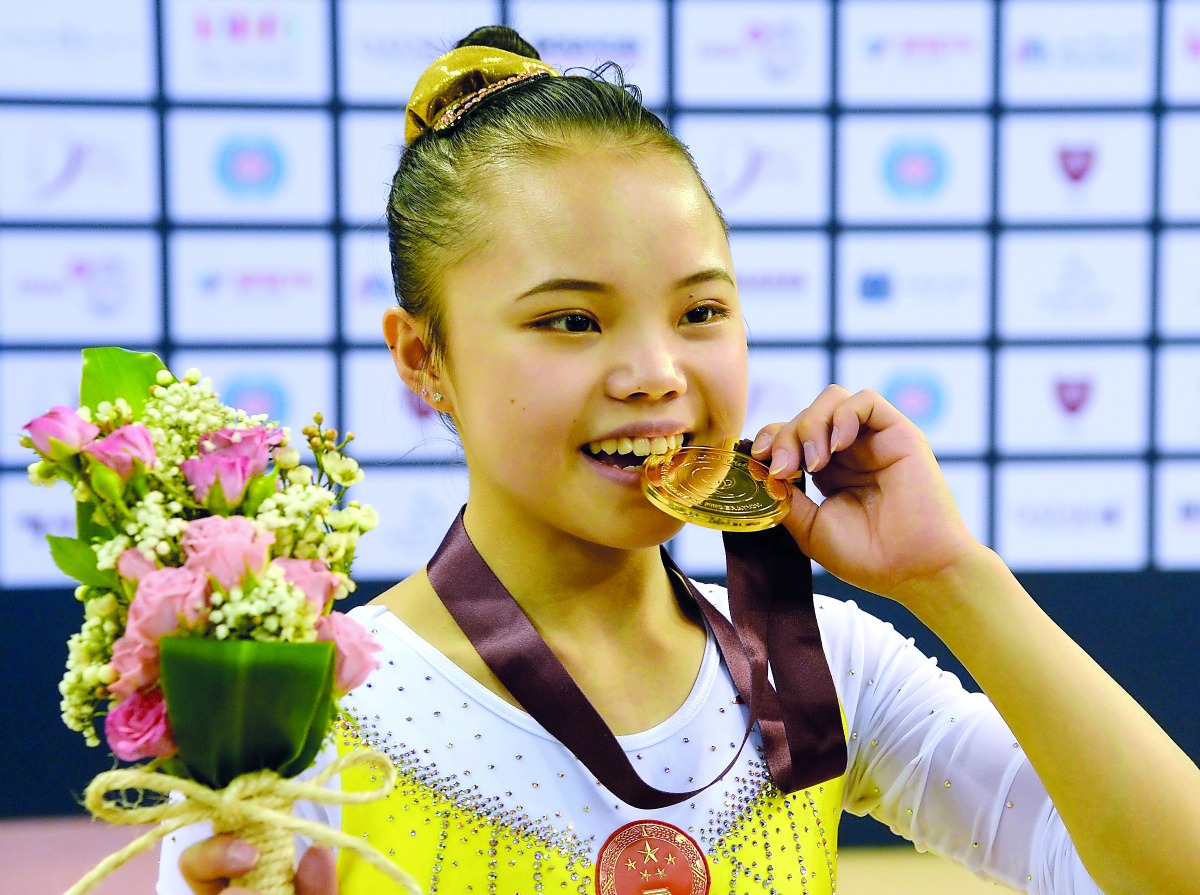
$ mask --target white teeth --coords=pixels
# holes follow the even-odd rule
[[[684,439],[683,435],[669,435],[650,438],[644,437],[633,438],[625,437],[592,441],[586,447],[591,454],[617,454],[624,455],[633,454],[640,457],[644,457],[654,454],[661,454],[678,449],[683,445]]]

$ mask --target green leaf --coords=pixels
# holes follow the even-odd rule
[[[81,404],[95,410],[101,401],[112,402],[122,396],[132,408],[134,419],[139,419],[146,403],[150,396],[149,390],[156,382],[156,373],[166,368],[155,354],[134,352],[115,347],[84,348],[80,398]]]
[[[46,535],[52,558],[58,568],[66,574],[84,585],[109,589],[117,589],[119,583],[116,573],[112,570],[98,570],[97,565],[97,557],[94,551],[86,541],[51,535]]]
[[[272,472],[253,477],[248,484],[242,513],[246,516],[251,517],[255,516],[263,501],[276,493],[278,476],[277,470]]]
[[[111,540],[117,533],[111,525],[104,524],[96,519],[96,505],[91,502],[76,502],[76,515],[77,533],[81,541],[88,543]]]
[[[126,484],[118,473],[98,461],[93,461],[90,465],[89,471],[92,488],[98,496],[110,504],[115,505],[122,504]]]
[[[179,747],[178,758],[193,778],[211,787],[223,787],[240,774],[267,768],[291,777],[311,765],[327,733],[333,714],[334,645],[328,642],[294,643],[213,640],[193,637],[164,637],[160,642],[161,681],[174,738]]]

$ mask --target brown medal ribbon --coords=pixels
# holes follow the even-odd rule
[[[531,716],[563,744],[619,799],[639,809],[656,809],[686,801],[720,780],[736,763],[757,720],[772,779],[781,791],[791,793],[845,773],[847,757],[840,707],[821,641],[813,604],[811,564],[783,527],[724,535],[732,623],[695,588],[664,549],[661,556],[679,596],[694,600],[715,638],[738,692],[750,709],[750,720],[739,753],[713,781],[693,791],[667,792],[648,785],[638,775],[614,735],[472,543],[463,523],[463,508],[427,567],[428,577],[437,595],[493,673]],[[767,678],[769,660],[776,686]]]

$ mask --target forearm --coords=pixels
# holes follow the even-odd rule
[[[1021,744],[1055,804],[1089,873],[1108,895],[1200,893],[1200,770],[1117,684],[1037,606],[994,553],[982,549],[936,583],[905,594],[904,602],[947,644],[988,695]]]

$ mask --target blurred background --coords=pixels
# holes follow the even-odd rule
[[[381,311],[393,301],[382,212],[402,142],[403,106],[419,72],[477,24],[513,24],[560,69],[614,60],[691,149],[728,220],[752,347],[749,434],[766,421],[792,417],[829,381],[878,389],[926,430],[972,531],[999,551],[1053,616],[1139,699],[1193,758],[1200,757],[1196,640],[1200,627],[1200,4],[1197,0],[210,0],[0,0],[0,658],[10,703],[3,715],[0,754],[11,773],[0,793],[0,818],[79,817],[78,792],[109,760],[59,723],[56,686],[81,609],[50,560],[43,536],[74,532],[70,493],[28,486],[19,427],[54,404],[77,404],[80,347],[107,343],[159,353],[176,372],[199,366],[229,402],[300,428],[316,409],[358,435],[354,453],[369,470],[358,496],[381,510],[382,526],[363,541],[356,569],[362,601],[423,564],[467,494],[455,441],[400,385],[378,332]],[[958,672],[960,667],[904,611],[819,574],[818,590],[864,602]],[[696,577],[720,578],[712,533],[690,528],[671,547]],[[842,840],[851,846],[892,842],[881,825],[847,817]]]

